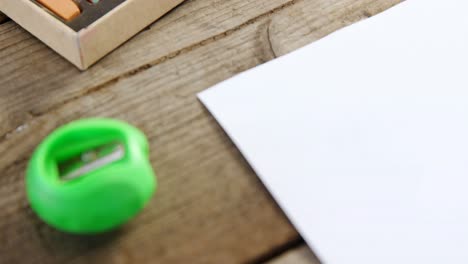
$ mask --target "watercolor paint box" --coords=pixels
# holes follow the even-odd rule
[[[83,71],[107,54],[185,0],[0,0],[0,10],[17,23]]]

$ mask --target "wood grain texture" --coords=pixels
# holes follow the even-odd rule
[[[266,264],[317,264],[321,263],[319,261],[313,253],[307,246],[304,245],[297,248],[294,248],[283,254],[265,263]]]
[[[192,1],[188,0],[181,6],[147,29],[87,71],[81,72],[12,22],[0,25],[0,59],[3,63],[0,73],[0,112],[5,111],[0,120],[0,136],[34,117],[48,111],[64,101],[79,97],[95,89],[106,86],[110,83],[115,82],[123,76],[130,75],[174,57],[222,37],[251,20],[282,7],[289,0],[271,0],[267,1],[247,0],[228,0]]]
[[[234,75],[286,53],[326,35],[342,27],[386,9],[400,1],[396,0],[193,0],[187,2],[118,49],[86,72],[80,72],[31,36],[11,21],[0,25],[0,113],[0,235],[0,263],[227,263],[248,262],[298,238],[297,233],[274,203],[243,158],[209,114],[196,99],[196,93]],[[57,126],[76,119],[94,116],[103,116],[123,119],[142,129],[148,136],[151,148],[151,160],[160,179],[160,190],[145,211],[122,229],[107,235],[96,237],[78,237],[62,234],[48,227],[35,217],[28,206],[24,192],[24,172],[27,161],[35,146]]]

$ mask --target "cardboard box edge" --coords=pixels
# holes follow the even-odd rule
[[[79,47],[78,34],[60,21],[46,12],[40,7],[29,0],[4,0],[0,2],[0,11],[4,13],[22,27],[55,51],[80,69],[83,67],[82,59],[79,52]]]
[[[82,59],[82,67],[86,69],[134,36],[139,32],[185,1],[186,0],[129,0],[117,7],[90,26],[78,32],[78,37],[80,53]],[[126,23],[131,20],[133,23]],[[136,17],[135,14],[141,14]]]

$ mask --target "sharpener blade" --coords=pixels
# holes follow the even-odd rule
[[[74,179],[79,178],[93,171],[104,167],[110,164],[120,160],[124,157],[125,153],[123,145],[119,143],[113,143],[104,145],[82,153],[74,157],[63,162],[60,162],[58,166],[60,179],[64,181],[69,181]]]

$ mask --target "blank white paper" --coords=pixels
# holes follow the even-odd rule
[[[304,48],[235,77],[201,93],[199,97],[232,139],[309,245],[324,263],[363,264],[392,263],[468,263],[468,0],[408,0],[385,12],[332,34]]]

